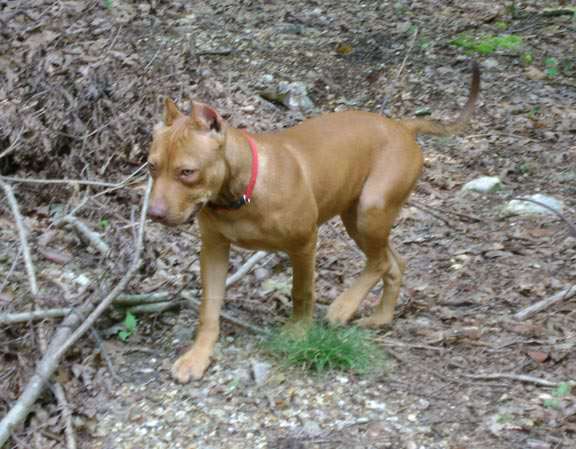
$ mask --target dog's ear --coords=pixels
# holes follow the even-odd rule
[[[174,101],[169,97],[164,98],[164,122],[165,126],[171,126],[178,117],[180,117],[181,113]]]
[[[191,117],[193,122],[199,129],[207,131],[211,130],[220,133],[222,129],[223,119],[217,111],[211,107],[205,104],[196,102],[192,102],[192,110]]]

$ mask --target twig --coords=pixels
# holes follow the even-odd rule
[[[56,381],[52,386],[53,392],[62,411],[62,416],[64,420],[64,428],[67,444],[67,449],[76,449],[77,447],[74,429],[72,422],[72,416],[68,402],[66,398],[65,392],[61,384]],[[47,345],[46,338],[47,332],[43,322],[37,325],[38,333],[38,339],[41,352],[45,354],[47,350]]]
[[[140,266],[144,235],[144,227],[152,181],[148,179],[147,191],[144,197],[140,219],[140,227],[130,267],[118,283],[96,307],[89,301],[77,309],[75,313],[69,314],[56,331],[51,341],[48,349],[37,365],[34,374],[13,406],[0,422],[0,448],[4,445],[15,427],[24,421],[33,405],[42,392],[46,383],[57,367],[61,358],[94,323],[99,316],[103,313],[112,302],[125,288]],[[81,317],[86,317],[83,321]]]
[[[226,288],[234,284],[248,273],[252,268],[255,265],[269,253],[263,251],[259,251],[253,255],[232,275],[226,280]]]
[[[516,197],[515,196],[514,200],[529,202],[537,205],[551,212],[563,221],[567,225],[569,229],[569,233],[572,237],[576,238],[576,226],[570,221],[562,214],[558,211],[548,205],[536,200],[530,198]]]
[[[38,290],[34,266],[32,261],[28,244],[26,231],[15,196],[11,187],[0,179],[0,185],[3,189],[12,211],[19,233],[20,240],[27,273],[30,285],[30,289],[33,296],[37,296]]]
[[[246,329],[256,334],[263,335],[268,335],[269,333],[264,329],[246,322],[238,318],[232,316],[224,312],[223,311],[220,315],[222,319],[230,322],[231,323]],[[188,292],[184,291],[180,294],[189,302],[190,307],[197,311],[200,309],[201,304],[199,300]]]
[[[119,183],[112,183],[101,181],[78,180],[72,179],[50,179],[26,178],[0,176],[0,180],[18,183],[48,184],[72,184],[108,188],[115,190],[123,187],[137,174],[145,168],[148,164],[143,164]]]
[[[445,352],[446,348],[428,345],[407,343],[387,338],[376,338],[376,341],[380,342],[385,346],[398,347],[402,347],[418,349],[438,351],[441,352]]]
[[[171,296],[176,296],[170,292],[164,291],[166,292],[155,292],[139,294],[121,294],[114,300],[114,304],[121,305],[137,305],[149,303],[156,303],[160,302],[169,301]]]
[[[485,220],[478,217],[465,214],[446,209],[441,209],[425,205],[422,204],[411,199],[408,204],[420,209],[434,216],[439,219],[442,219],[438,215],[434,215],[431,211],[437,211],[442,214],[451,215],[455,216],[461,219],[476,223],[485,223]]]
[[[49,179],[27,178],[10,177],[6,176],[1,176],[0,180],[19,183],[51,184],[70,184],[85,185],[99,187],[115,187],[119,186],[116,184],[100,181],[88,181],[84,180],[64,179]]]
[[[110,249],[109,245],[96,233],[90,229],[87,225],[72,215],[68,215],[64,217],[58,222],[63,222],[72,225],[75,230],[103,255],[105,256],[109,253]]]
[[[518,312],[514,315],[514,319],[521,321],[525,320],[531,317],[541,311],[553,305],[558,303],[572,298],[576,296],[576,284],[555,294],[550,297],[533,304],[522,310]]]
[[[23,132],[23,129],[20,129],[16,137],[11,145],[1,153],[0,154],[0,159],[4,158],[6,156],[16,149],[18,143],[19,143],[21,136]]]
[[[414,46],[419,30],[417,28],[414,32],[408,48],[406,52],[405,56],[396,74],[395,78],[386,90],[386,94],[383,99],[380,108],[380,114],[384,115],[385,108],[389,98],[391,98],[393,91],[396,89],[405,66],[408,58]]]
[[[74,309],[70,308],[55,308],[44,310],[40,309],[28,312],[10,313],[0,314],[0,324],[11,324],[45,319],[48,318],[60,318],[66,316]]]
[[[195,56],[226,56],[234,52],[235,50],[231,48],[221,48],[223,49],[218,49],[199,51],[195,53]]]
[[[53,392],[57,400],[62,413],[62,417],[64,421],[64,427],[67,445],[67,449],[76,449],[77,447],[74,428],[72,421],[72,415],[68,401],[67,402],[65,391],[63,387],[60,383],[55,383],[52,387]]]
[[[527,375],[506,373],[491,373],[487,374],[463,374],[463,376],[471,379],[490,380],[506,379],[535,384],[548,387],[554,387],[558,386],[558,382],[553,382]]]
[[[7,285],[10,278],[14,272],[17,264],[19,260],[22,253],[22,246],[20,246],[12,262],[12,264],[9,270],[6,274],[4,280],[0,286],[0,293],[2,293]]]

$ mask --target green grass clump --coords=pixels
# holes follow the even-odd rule
[[[487,36],[480,38],[475,38],[465,35],[460,36],[450,42],[453,45],[464,49],[471,52],[475,52],[484,55],[489,55],[500,49],[509,49],[513,50],[519,48],[522,44],[522,38],[518,36],[507,34],[496,36]]]
[[[384,363],[384,354],[374,341],[372,332],[352,326],[342,327],[334,327],[323,324],[315,324],[304,337],[296,337],[285,330],[276,331],[265,344],[265,348],[273,355],[283,361],[288,365],[297,366],[316,373],[322,373],[333,370],[350,371],[360,374],[365,374],[377,368],[382,368]]]

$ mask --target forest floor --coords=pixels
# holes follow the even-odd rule
[[[151,131],[161,114],[159,98],[168,94],[186,108],[190,97],[214,105],[232,125],[259,131],[281,128],[328,110],[361,109],[403,118],[428,110],[435,119],[455,118],[468,93],[470,56],[452,41],[463,35],[489,40],[488,36],[520,37],[514,44],[472,55],[482,67],[482,90],[477,114],[465,133],[450,138],[421,138],[426,161],[423,176],[394,229],[393,242],[408,266],[393,327],[379,333],[376,339],[389,360],[382,372],[361,376],[343,371],[314,376],[270,358],[261,348],[261,338],[225,321],[213,363],[203,380],[177,386],[169,376],[170,365],[192,339],[197,315],[190,309],[141,315],[125,342],[116,335],[124,312],[112,311],[65,357],[53,379],[64,387],[78,445],[82,449],[255,449],[383,448],[396,449],[570,449],[576,440],[576,302],[567,299],[522,321],[513,317],[525,307],[573,286],[576,279],[576,239],[565,222],[555,215],[505,216],[503,206],[514,197],[543,193],[562,201],[564,218],[576,222],[576,17],[567,13],[572,1],[395,1],[333,2],[326,0],[290,1],[45,1],[15,2],[0,0],[0,180],[13,186],[27,228],[40,293],[33,299],[9,202],[0,202],[0,314],[78,305],[88,292],[107,291],[125,271],[133,251],[134,216],[142,199],[142,182],[106,192],[96,186],[23,182],[35,179],[80,179],[119,183],[145,162]],[[197,227],[170,229],[149,222],[142,267],[129,285],[129,293],[169,292],[176,297],[182,288],[198,290]],[[284,255],[272,255],[228,290],[225,312],[266,330],[284,321],[290,313],[290,267]],[[17,400],[58,320],[0,325],[0,419]],[[364,261],[336,219],[322,226],[317,265],[318,318],[359,272]],[[62,410],[49,388],[7,447],[44,449],[70,447],[65,438]],[[263,99],[261,90],[280,81],[303,82],[316,109],[303,114]],[[54,225],[58,215],[71,209],[110,245],[112,256],[103,257],[68,228]],[[504,188],[488,194],[461,191],[462,185],[480,176],[500,176]],[[246,261],[251,253],[233,252],[231,274]],[[253,379],[257,366],[267,368],[265,379]],[[368,309],[378,296],[377,288],[366,301]]]

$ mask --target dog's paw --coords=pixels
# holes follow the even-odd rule
[[[281,330],[281,334],[287,338],[296,339],[302,339],[306,337],[309,331],[313,324],[311,320],[295,320],[291,319],[282,326]]]
[[[172,377],[179,383],[187,383],[191,380],[197,380],[202,378],[210,363],[210,358],[205,356],[198,356],[195,354],[186,353],[178,359],[174,364],[171,371]]]
[[[351,318],[355,311],[355,309],[349,307],[346,303],[335,301],[329,306],[326,317],[329,323],[334,326],[346,324]]]
[[[385,329],[391,326],[392,319],[391,318],[376,316],[368,316],[370,317],[361,318],[353,323],[363,328],[376,329]]]

